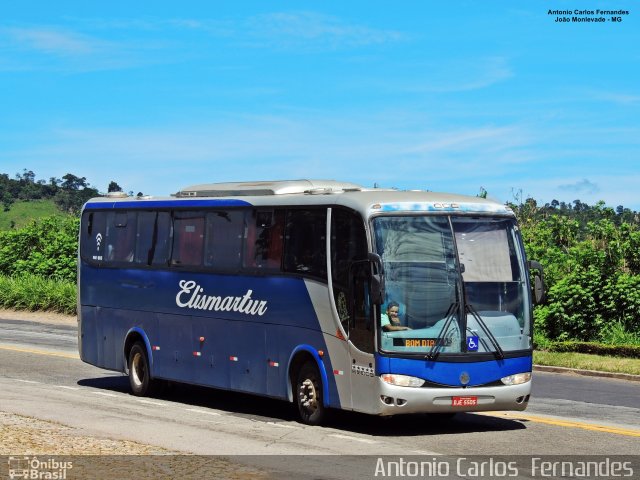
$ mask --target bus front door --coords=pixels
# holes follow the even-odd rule
[[[375,378],[374,350],[375,346],[374,307],[371,302],[370,291],[370,271],[368,263],[364,262],[352,270],[351,286],[349,294],[350,299],[349,343],[352,408],[357,411],[374,414],[379,400],[375,394]]]

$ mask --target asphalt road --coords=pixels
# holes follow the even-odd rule
[[[243,462],[277,471],[278,478],[355,478],[360,468],[375,468],[370,456],[382,455],[439,458],[460,455],[637,455],[640,451],[640,383],[617,380],[546,373],[535,374],[532,400],[527,411],[484,414],[459,414],[448,422],[429,415],[402,416],[386,419],[345,412],[336,412],[329,424],[322,427],[311,427],[297,423],[292,406],[285,402],[197,387],[178,385],[156,398],[138,398],[129,394],[127,377],[82,363],[77,357],[75,326],[49,325],[32,322],[0,320],[0,410],[54,421],[80,428],[87,433],[155,445],[179,452],[206,455],[254,455],[241,458]],[[323,455],[333,455],[329,463]]]

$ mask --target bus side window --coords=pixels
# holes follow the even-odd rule
[[[137,235],[135,261],[139,265],[166,265],[168,260],[170,241],[170,214],[167,212],[154,212],[148,211],[138,213]]]
[[[81,244],[81,256],[85,261],[100,262],[104,261],[104,255],[106,239],[106,212],[99,212],[87,211],[82,215]]]
[[[229,211],[211,212],[207,214],[206,229],[205,260],[205,265],[217,270],[238,270],[240,266],[241,250],[244,231],[244,219],[245,213],[242,209]]]
[[[252,215],[247,226],[247,233],[245,257],[245,267],[273,271],[278,271],[281,269],[284,232],[284,224],[285,214],[284,210],[272,210],[264,211],[256,210]]]
[[[200,266],[203,262],[204,240],[204,226],[205,222],[204,214],[199,212],[177,212],[174,216],[174,229],[173,246],[171,264],[177,266]]]
[[[157,235],[153,245],[153,255],[151,265],[167,265],[170,257],[173,234],[173,229],[171,220],[171,216],[169,212],[158,212],[155,228]]]
[[[137,212],[109,212],[107,215],[106,238],[106,258],[107,262],[119,263],[122,262],[128,263],[133,262],[136,237],[137,220],[136,220]]]
[[[318,277],[326,281],[326,208],[304,210],[288,210],[285,231],[285,246],[284,271]]]

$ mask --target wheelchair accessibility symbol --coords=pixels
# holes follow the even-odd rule
[[[467,350],[470,351],[478,351],[479,343],[479,337],[477,336],[471,336],[467,337]]]

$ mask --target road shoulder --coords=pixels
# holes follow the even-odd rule
[[[53,312],[4,309],[0,308],[0,319],[13,320],[18,320],[58,325],[77,325],[77,317],[74,315],[67,315]]]

